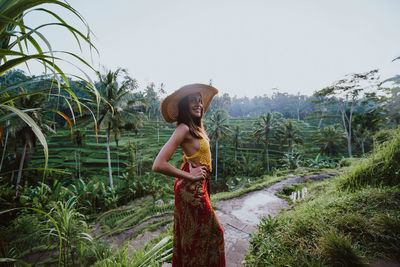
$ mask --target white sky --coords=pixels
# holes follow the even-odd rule
[[[93,66],[98,69],[102,66],[113,70],[118,67],[127,68],[132,77],[137,79],[142,89],[150,82],[163,83],[168,94],[186,83],[208,83],[211,78],[214,85],[222,93],[240,96],[270,95],[273,87],[292,94],[300,93],[309,95],[343,77],[348,73],[363,72],[376,68],[381,69],[381,77],[386,78],[400,73],[400,61],[390,62],[400,55],[400,1],[396,0],[195,0],[69,0],[68,2],[84,16],[96,37],[93,41],[101,54],[93,57]],[[79,51],[69,31],[53,28],[44,32],[55,50]],[[47,16],[31,13],[25,19],[29,25],[42,23],[49,20]],[[67,12],[59,11],[70,24],[82,29],[82,24]],[[73,67],[65,66],[68,72],[78,73]],[[82,56],[90,62],[89,53],[85,50]],[[33,72],[42,70],[33,66]]]

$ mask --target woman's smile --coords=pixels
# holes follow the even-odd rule
[[[200,93],[192,95],[189,96],[189,110],[192,116],[197,117],[201,117],[203,113],[203,108],[202,97]]]

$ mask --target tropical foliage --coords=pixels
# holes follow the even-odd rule
[[[29,255],[47,255],[46,260],[66,265],[122,266],[156,266],[171,259],[172,241],[173,186],[171,178],[151,172],[153,160],[175,128],[162,121],[158,107],[164,92],[164,84],[149,83],[142,88],[123,68],[102,72],[96,71],[96,81],[91,81],[88,74],[69,76],[63,71],[60,62],[73,59],[90,70],[95,71],[82,57],[67,51],[56,52],[42,30],[51,25],[67,31],[80,48],[85,43],[95,51],[90,38],[92,32],[83,33],[42,3],[52,4],[65,10],[87,28],[87,24],[78,12],[67,3],[55,0],[39,1],[0,1],[0,138],[2,145],[0,171],[1,239],[2,262],[46,264],[32,261]],[[370,255],[367,244],[372,244],[375,249],[389,243],[394,244],[384,249],[383,255],[392,256],[399,249],[390,232],[398,227],[398,197],[399,167],[399,132],[391,130],[400,123],[398,76],[380,83],[376,69],[365,73],[351,74],[308,97],[277,92],[270,96],[247,98],[231,97],[226,93],[214,99],[204,120],[211,143],[215,179],[211,187],[215,192],[224,191],[212,200],[231,197],[270,185],[279,175],[325,168],[352,168],[333,184],[313,185],[310,196],[315,202],[301,206],[295,212],[276,219],[266,218],[261,221],[258,233],[253,236],[247,263],[255,265],[294,265],[300,261],[310,265],[344,265],[339,255],[345,250],[347,262],[361,266]],[[161,229],[162,233],[134,252],[121,242]],[[50,15],[54,21],[35,26],[25,24],[25,17],[34,12]],[[27,74],[15,67],[29,68],[32,61],[41,63],[45,74],[38,76]],[[169,161],[178,169],[182,162],[180,148]],[[357,164],[344,156],[366,157]],[[373,216],[371,229],[365,210],[372,210]],[[326,188],[328,195],[319,197]],[[302,205],[306,199],[292,205]],[[364,211],[356,216],[354,211]]]

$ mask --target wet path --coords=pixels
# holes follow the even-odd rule
[[[282,209],[289,207],[289,203],[285,200],[278,198],[275,194],[279,192],[285,185],[301,183],[308,179],[315,180],[321,180],[336,175],[336,173],[325,173],[316,175],[300,176],[286,179],[271,186],[261,190],[254,191],[236,198],[217,202],[218,209],[216,213],[224,230],[225,246],[225,251],[227,267],[232,267],[241,266],[244,259],[244,255],[248,253],[250,234],[256,230],[256,226],[261,219],[269,215],[274,218]]]

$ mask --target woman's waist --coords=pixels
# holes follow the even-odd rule
[[[210,172],[211,174],[211,167],[208,163],[194,162],[190,160],[186,160],[186,162],[184,162],[183,166],[184,166],[190,163],[192,168],[195,168],[203,166],[207,168],[206,169],[209,175]]]

